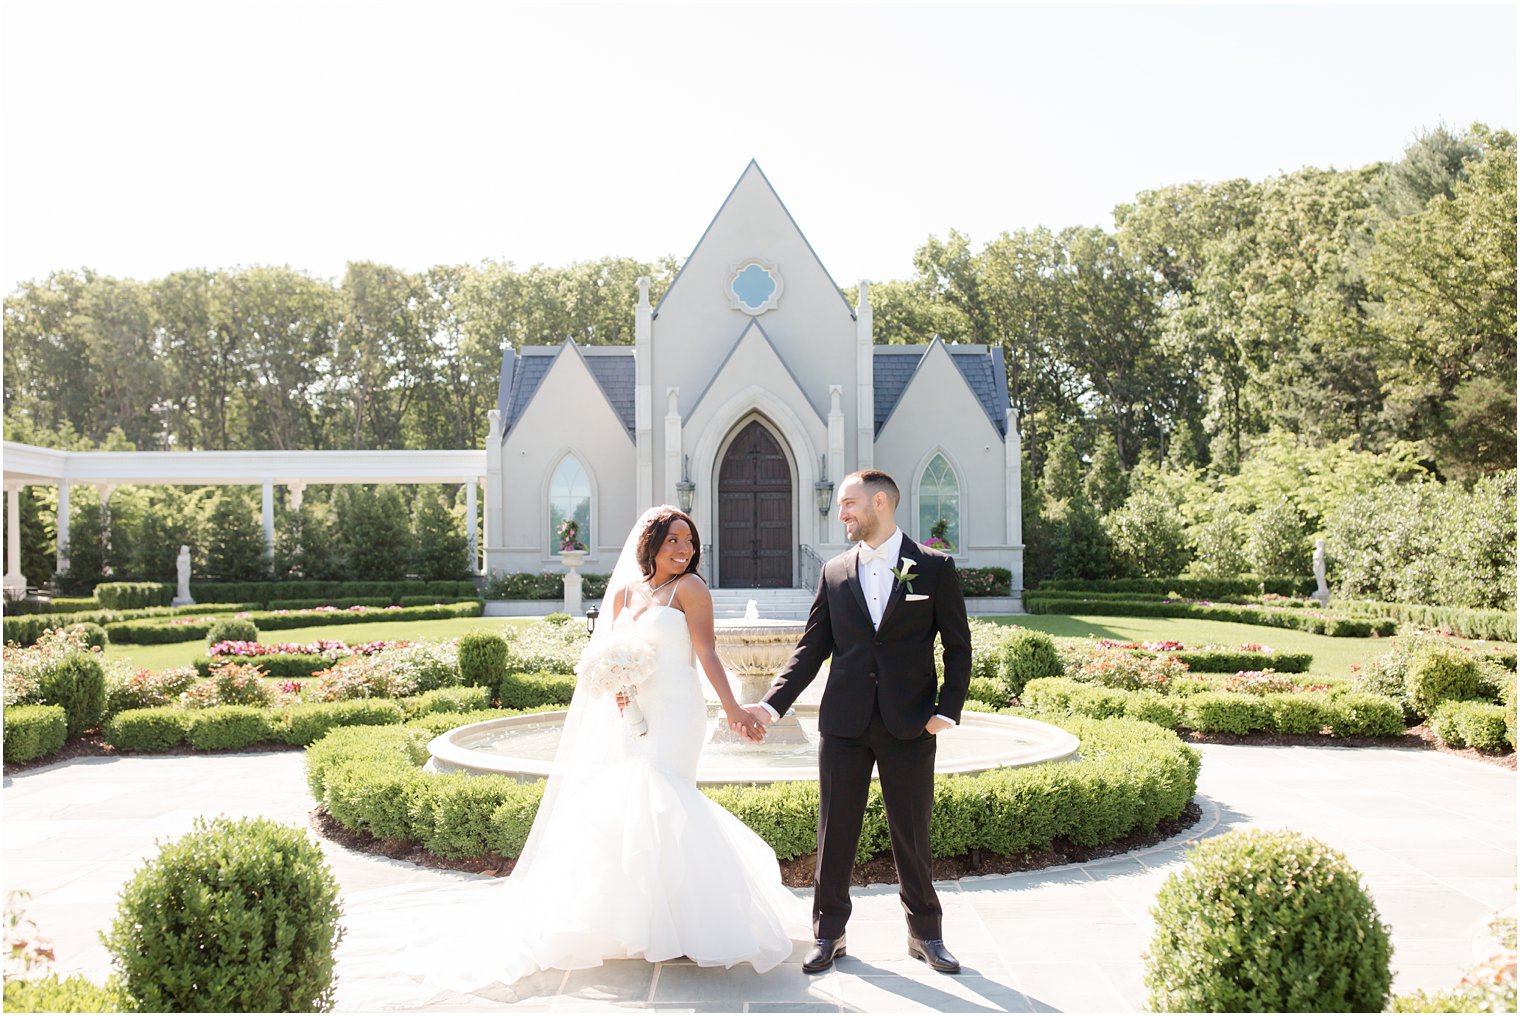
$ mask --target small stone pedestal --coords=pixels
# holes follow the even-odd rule
[[[582,614],[582,579],[578,571],[585,558],[587,552],[580,550],[567,550],[561,552],[560,559],[566,570],[564,581],[564,612],[573,616]]]

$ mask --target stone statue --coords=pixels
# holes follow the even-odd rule
[[[187,545],[181,545],[176,561],[177,577],[178,582],[176,595],[171,602],[173,606],[190,605],[195,603],[190,593],[189,586],[191,567],[191,559],[190,550]]]
[[[1323,606],[1327,606],[1330,596],[1326,580],[1325,553],[1324,546],[1326,541],[1322,538],[1317,538],[1313,555],[1313,571],[1317,584],[1317,588],[1313,596]]]

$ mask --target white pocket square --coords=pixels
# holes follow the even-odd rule
[[[907,593],[905,599],[910,602],[915,601],[921,601],[929,599],[928,594],[919,594]]]

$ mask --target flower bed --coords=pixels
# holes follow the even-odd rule
[[[1082,739],[1081,760],[936,777],[930,844],[934,857],[959,856],[974,848],[1005,855],[1041,848],[1062,837],[1079,846],[1095,846],[1148,830],[1182,813],[1195,792],[1200,756],[1167,730],[1126,719],[1094,720],[1077,717],[1057,721]],[[339,825],[380,838],[412,841],[443,857],[455,858],[493,853],[515,858],[521,851],[542,795],[542,782],[520,783],[504,776],[430,773],[423,770],[429,731],[390,726],[336,731],[307,749],[307,781],[315,797]],[[790,783],[761,786],[717,786],[703,791],[753,829],[785,860],[816,850],[818,784]],[[865,860],[889,849],[880,785],[872,783],[857,860]]]
[[[392,606],[383,608],[356,606],[348,608],[322,607],[305,610],[241,611],[232,616],[253,621],[261,631],[384,621],[412,621],[481,616],[482,602],[473,600],[464,603],[411,607]],[[113,623],[105,626],[112,644],[155,644],[205,639],[217,617],[200,616],[161,620],[144,620]]]

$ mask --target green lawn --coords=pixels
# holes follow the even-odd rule
[[[1190,646],[1215,642],[1231,646],[1253,641],[1283,651],[1312,653],[1312,673],[1343,677],[1352,676],[1351,664],[1366,665],[1387,651],[1389,639],[1332,638],[1293,630],[1207,620],[1133,617],[1042,615],[986,617],[1000,623],[1015,624],[1058,636],[1108,638],[1125,641],[1179,640]],[[491,631],[529,622],[527,618],[455,618],[420,622],[381,622],[272,631],[260,634],[262,642],[308,642],[318,639],[340,639],[351,644],[382,640],[443,640],[477,630]],[[126,659],[138,666],[154,670],[189,665],[195,657],[205,654],[205,643],[198,641],[147,646],[109,645],[106,650],[107,659]]]
[[[1107,638],[1123,641],[1178,640],[1189,646],[1213,643],[1234,646],[1254,642],[1280,651],[1310,653],[1313,657],[1311,673],[1339,677],[1352,677],[1351,664],[1367,665],[1389,650],[1389,638],[1335,638],[1288,629],[1209,620],[1174,618],[1140,618],[1047,614],[987,617],[986,619],[1041,631],[1055,636]]]
[[[399,622],[395,621],[313,627],[261,632],[259,641],[265,643],[307,643],[320,639],[341,640],[350,645],[378,641],[394,641],[443,640],[457,637],[472,631],[499,631],[505,627],[527,623],[527,618],[464,617],[425,621]],[[152,670],[189,666],[195,658],[206,654],[206,642],[199,641],[150,645],[108,645],[105,650],[105,658],[127,660],[139,667]]]

